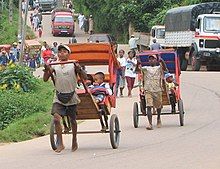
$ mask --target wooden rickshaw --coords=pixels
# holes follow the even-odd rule
[[[177,54],[172,50],[160,50],[156,51],[145,51],[141,53],[138,54],[137,57],[141,65],[142,66],[146,66],[149,64],[148,60],[150,55],[155,54],[156,54],[163,59],[170,73],[175,77],[175,82],[180,85],[176,87],[175,92],[175,105],[176,103],[178,109],[174,112],[169,111],[165,112],[162,109],[161,115],[172,115],[176,114],[179,115],[180,125],[181,126],[185,125],[184,124],[184,111],[183,102],[181,97],[180,82],[180,75],[181,73],[179,61]],[[138,128],[139,122],[139,116],[145,116],[148,114],[144,113],[144,109],[146,109],[146,104],[142,89],[140,87],[140,100],[138,105],[138,102],[135,102],[133,106],[133,124],[135,128]],[[162,103],[163,107],[167,105],[171,105],[171,101],[169,96],[167,87],[164,79],[163,78],[162,82],[163,88],[162,99]],[[153,115],[156,115],[156,112],[154,112]],[[140,81],[142,81],[142,78],[140,78]],[[139,111],[139,106],[140,108],[140,114]]]
[[[106,96],[103,102],[97,104],[95,101],[90,89],[86,86],[84,82],[80,79],[78,80],[83,84],[83,88],[75,90],[81,101],[77,106],[77,120],[99,120],[102,129],[95,131],[78,131],[77,134],[105,133],[110,133],[110,139],[111,145],[113,149],[117,149],[119,145],[120,133],[119,119],[116,114],[111,114],[111,108],[115,108],[116,104],[115,86],[116,78],[116,73],[115,69],[117,68],[118,64],[117,60],[110,45],[106,43],[77,43],[73,44],[68,44],[72,52],[69,59],[73,62],[77,61],[81,66],[85,66],[108,65],[108,73],[105,74],[105,82],[109,83],[113,91],[113,95],[106,95]],[[54,123],[52,119],[50,131],[50,140],[53,151],[57,148],[57,142]],[[63,130],[63,134],[71,134],[71,128],[70,121],[68,117],[63,117],[63,127],[68,128],[68,132]],[[110,120],[108,119],[110,115]]]
[[[41,52],[41,48],[42,46],[40,42],[34,39],[30,40],[25,40],[24,52],[29,54],[30,59],[31,58],[35,58],[37,63],[37,67],[40,67],[40,56],[39,56]],[[24,60],[25,63],[28,61]]]

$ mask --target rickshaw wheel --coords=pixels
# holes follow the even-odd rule
[[[136,101],[133,106],[133,124],[135,128],[138,128],[139,119],[138,110],[138,104]]]
[[[180,99],[178,102],[179,116],[180,122],[180,126],[184,126],[184,112],[183,101]]]
[[[57,136],[55,130],[55,126],[53,118],[51,121],[50,132],[50,140],[51,146],[53,150],[56,150],[59,143],[58,142]]]
[[[117,149],[119,145],[120,135],[121,130],[120,132],[119,120],[116,114],[114,114],[111,116],[110,123],[110,138],[111,144],[113,149]]]

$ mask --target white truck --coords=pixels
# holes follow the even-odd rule
[[[207,70],[213,70],[220,68],[220,2],[207,2],[209,3],[204,3],[187,6],[179,7],[168,10],[165,17],[165,48],[172,48],[176,49],[179,57],[180,58],[181,70],[186,70],[188,64],[191,64],[192,70],[196,71],[200,70],[201,65],[206,65]]]
[[[140,51],[149,49],[151,44],[153,43],[153,39],[156,39],[157,42],[161,44],[162,48],[165,44],[165,26],[163,25],[156,25],[152,27],[150,33],[136,32],[134,32],[135,37],[140,37],[140,39],[138,43],[138,47]]]

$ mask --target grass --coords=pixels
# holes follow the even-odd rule
[[[17,119],[3,130],[0,131],[0,143],[17,142],[27,140],[41,136],[43,136],[49,133],[49,126],[51,118],[50,111],[52,105],[53,93],[53,88],[52,83],[48,82],[46,83],[42,81],[40,86],[36,91],[37,94],[41,96],[38,102],[45,106],[46,111],[44,112],[36,112],[30,115],[20,119]],[[25,102],[25,98],[23,98],[24,100]]]

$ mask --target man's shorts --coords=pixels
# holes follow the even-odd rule
[[[68,115],[72,120],[76,120],[76,105],[65,106],[61,104],[57,103],[53,103],[52,110],[51,109],[51,114],[54,115],[56,113],[60,115],[60,116],[64,116]]]
[[[146,92],[145,96],[146,100],[146,106],[158,108],[162,108],[162,92]]]

